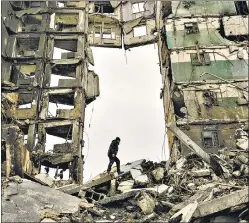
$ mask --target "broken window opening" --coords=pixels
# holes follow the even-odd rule
[[[75,58],[75,54],[77,51],[78,41],[77,39],[67,40],[56,40],[58,39],[54,40],[53,58],[54,59],[71,59]]]
[[[147,33],[146,26],[144,25],[142,26],[136,27],[135,26],[133,30],[134,32],[134,37],[138,37],[147,35]]]
[[[39,48],[39,37],[33,38],[25,38],[17,37],[16,40],[16,51],[20,56],[24,56],[26,51],[37,51]]]
[[[196,53],[192,54],[190,54],[191,60],[192,65],[195,66],[201,66],[210,65],[211,63],[210,57],[209,53],[199,53],[199,57],[198,59],[198,54]]]
[[[30,109],[33,107],[31,106],[35,104],[35,100],[33,100],[33,101],[28,103],[22,104],[18,104],[17,107],[19,109]]]
[[[67,139],[59,137],[46,133],[46,139],[45,148],[45,152],[49,152],[53,153],[54,145],[57,144],[64,144],[67,140],[67,142],[71,143],[71,139],[65,140]]]
[[[51,15],[51,21],[53,16],[54,18],[54,27],[51,28],[53,28],[57,31],[64,31],[62,32],[71,31],[76,31],[79,21],[79,14],[77,13],[70,13],[72,14],[66,13],[56,13],[55,16]]]
[[[42,15],[25,15],[21,18],[22,24],[22,31],[28,31],[26,32],[33,31],[39,31],[40,28],[42,23]]]
[[[73,124],[67,124],[69,125],[57,126],[49,127],[45,128],[47,134],[54,136],[61,137],[59,138],[67,139],[67,141],[71,140],[72,138],[72,134]]]
[[[71,110],[75,107],[72,105],[68,105],[57,103],[49,102],[48,111],[48,117],[57,117],[57,109],[66,109]]]
[[[210,108],[211,107],[214,105],[214,106],[218,106],[219,105],[218,101],[218,97],[216,92],[206,90],[203,94],[203,96],[205,100],[204,105],[205,103],[206,107]]]
[[[203,146],[206,148],[215,148],[220,147],[219,136],[219,135],[217,127],[216,130],[207,129],[206,130],[204,126],[204,130],[202,132],[202,138]]]
[[[178,118],[183,118],[187,115],[187,111],[185,112],[183,112],[184,110],[183,108],[187,108],[186,107],[184,100],[184,96],[183,93],[179,91],[175,91],[172,97],[173,101],[174,110],[175,114],[177,117]],[[188,109],[185,109],[186,110]]]
[[[43,165],[41,165],[41,169],[40,173],[43,174],[44,174],[48,173],[49,177],[50,177],[56,181],[63,180],[67,180],[71,179],[69,177],[69,169],[63,170],[63,169],[59,169],[57,170],[57,168],[47,167]],[[62,176],[59,176],[58,176],[62,170],[64,171],[63,172]],[[56,173],[57,172],[57,175]],[[62,177],[62,180],[61,178]]]
[[[144,8],[145,2],[140,2],[138,3],[133,3],[132,6],[132,13],[135,13],[133,14],[143,12],[146,10]]]
[[[74,102],[75,92],[71,92],[73,93],[66,93],[54,94],[50,94],[49,97],[49,102],[60,104],[68,105],[73,106],[74,104]]]
[[[27,143],[28,138],[28,134],[24,134],[23,137],[23,142],[25,146]]]
[[[94,8],[94,12],[97,13],[113,14],[114,13],[114,9],[110,3],[110,1],[97,1],[95,2],[94,3],[95,7]]]
[[[59,8],[64,8],[65,7],[65,3],[63,2],[58,2],[57,5]]]
[[[52,67],[52,74],[60,76],[72,77],[76,77],[76,69],[77,65],[75,64],[54,64]]]
[[[74,79],[76,78],[62,76],[62,75],[51,74],[50,85],[50,87],[58,87],[59,83],[59,80],[63,79],[70,80]]]
[[[189,23],[184,23],[184,28],[185,32],[187,35],[190,34],[194,34],[199,33],[198,23],[196,22],[193,22]]]
[[[247,4],[247,2],[245,1],[235,1],[236,10],[238,15],[247,15],[249,14],[249,10]]]
[[[28,85],[28,86],[34,81],[36,68],[36,64],[13,64],[12,67],[11,71],[10,80],[8,80],[16,85],[18,84],[21,85]]]

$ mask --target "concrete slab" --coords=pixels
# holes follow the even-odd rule
[[[139,176],[143,174],[142,173],[140,170],[134,169],[132,168],[130,171],[131,174],[133,179],[134,179]]]
[[[46,205],[50,205],[52,207],[51,211],[58,213],[72,214],[78,211],[78,206],[82,200],[78,198],[46,186],[41,185],[37,183],[24,179],[22,183],[18,185],[18,193],[9,197],[10,201],[2,199],[2,222],[41,222],[40,216]],[[16,187],[16,183],[10,182],[4,193],[8,193],[9,190],[13,190],[13,187]]]
[[[124,181],[119,184],[118,189],[119,191],[124,192],[133,188],[134,182],[134,180],[126,180],[128,181]]]
[[[149,183],[149,179],[148,179],[147,175],[142,175],[135,178],[135,183],[139,185],[145,185]]]

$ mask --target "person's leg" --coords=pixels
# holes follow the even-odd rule
[[[109,157],[109,163],[107,171],[107,173],[110,173],[111,169],[112,166],[115,160],[111,157]]]
[[[115,156],[116,167],[117,165],[117,171],[119,175],[120,172],[120,160],[116,157]]]

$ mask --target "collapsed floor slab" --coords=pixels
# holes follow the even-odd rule
[[[48,206],[52,208],[48,210],[60,214],[72,214],[78,211],[78,207],[81,201],[79,198],[71,196],[59,191],[33,182],[25,179],[24,178],[22,183],[18,184],[14,182],[9,182],[7,187],[2,195],[2,222],[41,222],[42,214]],[[8,196],[7,200],[6,198],[7,194]]]

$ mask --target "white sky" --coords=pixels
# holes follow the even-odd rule
[[[112,140],[118,136],[121,138],[118,156],[122,165],[139,159],[147,159],[158,162],[168,158],[168,152],[167,145],[165,145],[166,154],[162,153],[162,148],[165,129],[163,109],[163,102],[160,98],[160,90],[162,83],[158,61],[157,45],[153,44],[134,48],[126,52],[122,49],[102,48],[92,47],[95,62],[95,66],[90,67],[99,75],[100,83],[100,97],[86,107],[85,130],[86,134],[84,134],[85,145],[83,153],[85,155],[84,176],[84,182],[106,170],[108,165],[109,160],[107,156],[107,151]],[[49,144],[45,150],[52,149],[54,144],[64,143],[65,139],[60,138],[47,135],[47,140]],[[67,78],[53,74],[51,81],[51,86],[58,86],[58,79]],[[56,105],[50,103],[49,110],[55,116]],[[63,179],[68,179],[68,171],[65,171]],[[58,60],[60,52],[55,50],[55,56]],[[50,176],[54,178],[54,171],[50,169]],[[70,108],[62,105],[61,108]],[[41,171],[44,173],[44,167]]]
[[[84,170],[84,181],[88,181],[90,177],[92,177],[106,170],[109,160],[107,156],[108,149],[111,142],[118,135],[121,139],[118,156],[122,164],[144,158],[156,161],[162,160],[162,147],[165,129],[163,109],[163,102],[160,98],[160,90],[162,82],[159,68],[157,46],[153,44],[134,48],[126,52],[126,58],[124,49],[96,48],[92,48],[95,62],[94,71],[99,75],[100,81],[100,95],[93,104],[88,105],[86,111],[85,128],[90,140],[89,151],[85,161]],[[86,156],[88,148],[88,139],[85,133],[83,138],[86,142],[83,152]],[[92,115],[92,109],[94,105],[94,110]],[[91,119],[91,124],[89,129],[89,123]]]

